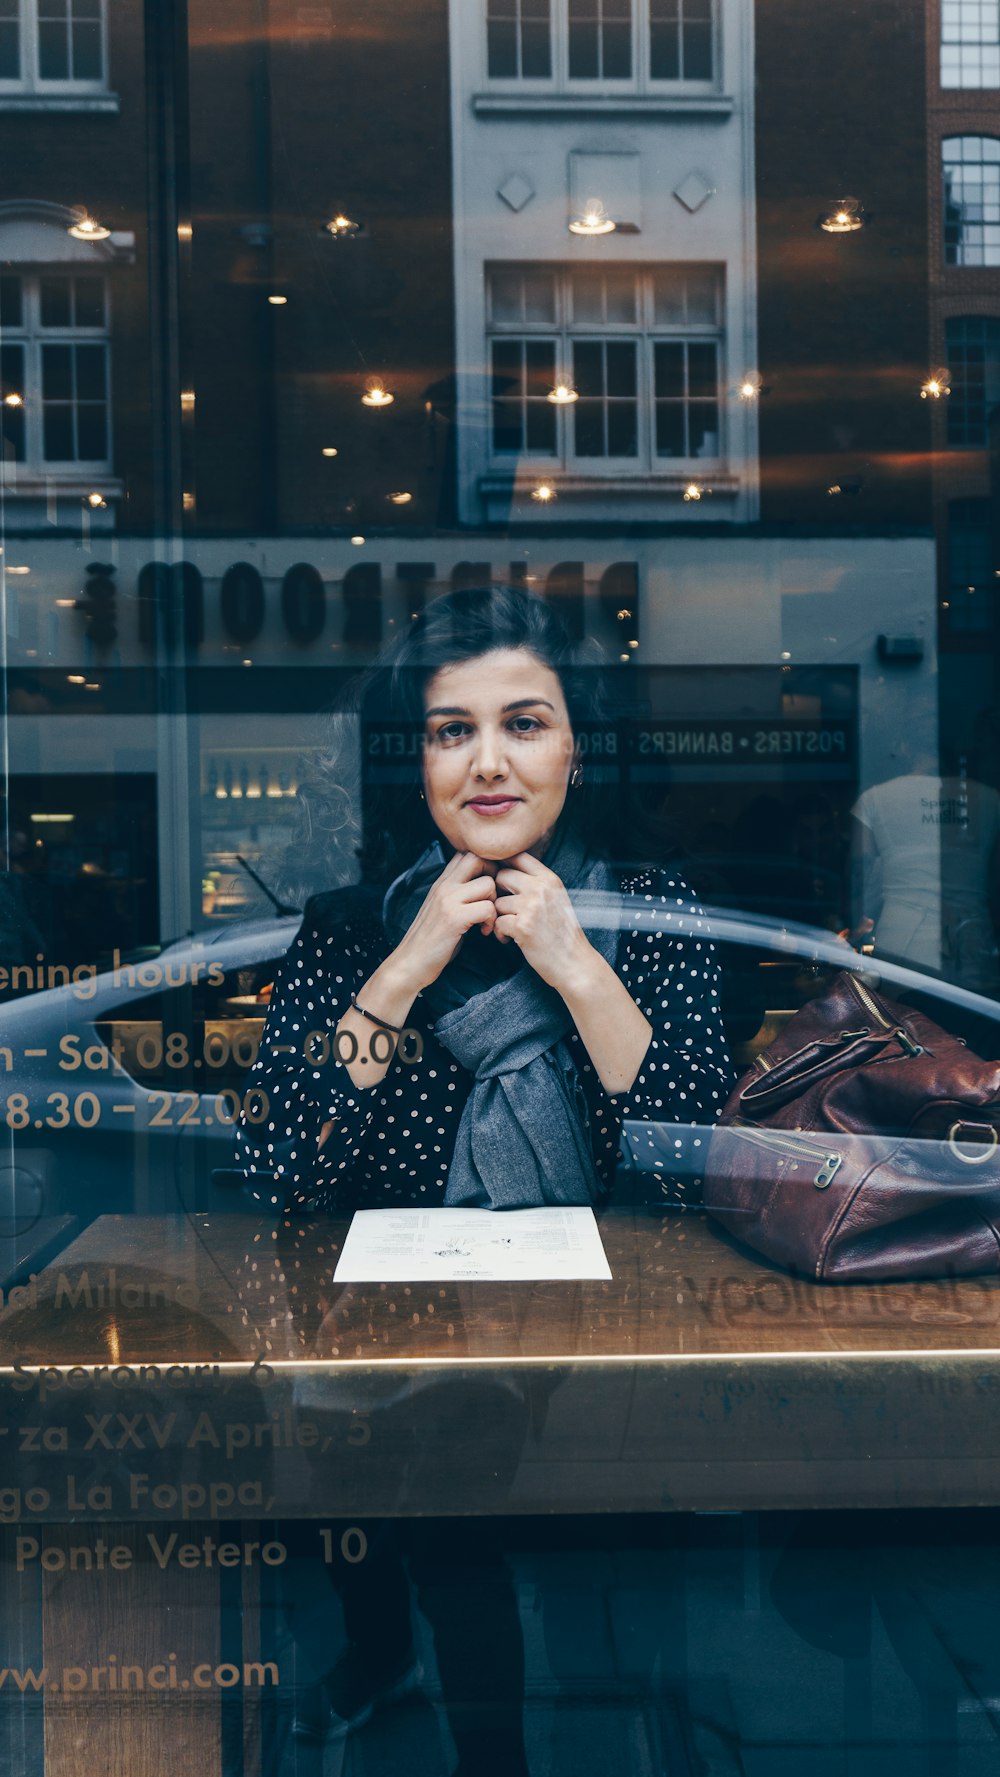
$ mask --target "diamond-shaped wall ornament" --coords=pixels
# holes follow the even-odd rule
[[[535,194],[534,188],[521,173],[513,173],[498,188],[498,195],[513,212],[518,213],[523,209]]]
[[[699,173],[691,171],[674,190],[673,195],[690,213],[695,214],[717,190]]]

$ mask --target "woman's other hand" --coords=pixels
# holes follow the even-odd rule
[[[561,878],[530,852],[520,852],[496,871],[497,894],[494,933],[501,942],[514,941],[536,973],[559,992],[575,984],[588,960],[593,961],[595,953],[577,919],[570,897]]]
[[[476,924],[487,937],[493,931],[496,918],[496,862],[486,860],[471,852],[456,852],[429,890],[411,925],[393,954],[394,960],[417,992],[424,989],[439,976],[455,955],[464,936]]]

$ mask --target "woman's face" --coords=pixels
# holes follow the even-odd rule
[[[541,856],[564,804],[574,760],[574,739],[560,682],[556,674],[526,648],[500,649],[439,669],[425,688],[424,790],[431,819],[456,850],[473,852],[489,860],[509,859],[522,850]]]

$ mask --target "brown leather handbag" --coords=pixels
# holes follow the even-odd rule
[[[705,1176],[705,1207],[732,1235],[781,1265],[821,1282],[958,1276],[1000,1271],[1000,1062],[984,1060],[925,1016],[879,995],[855,975],[844,970],[816,1000],[800,1009],[736,1085],[712,1137]]]

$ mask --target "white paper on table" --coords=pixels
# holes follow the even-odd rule
[[[395,1282],[469,1280],[544,1280],[611,1279],[612,1275],[592,1210],[588,1207],[549,1206],[516,1210],[443,1208],[355,1211],[334,1276],[334,1282]]]

